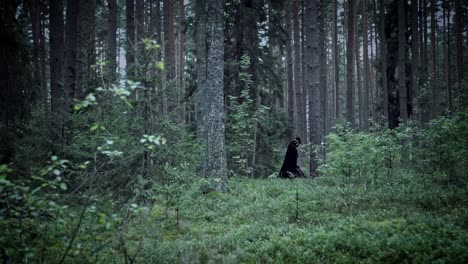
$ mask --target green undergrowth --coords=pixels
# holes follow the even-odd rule
[[[125,249],[130,258],[139,263],[252,263],[256,262],[345,263],[365,262],[403,263],[407,262],[422,263],[432,262],[464,263],[468,262],[468,211],[466,207],[468,196],[466,188],[438,184],[430,179],[421,178],[408,174],[389,184],[345,185],[325,178],[288,180],[276,179],[253,180],[249,179],[231,180],[229,193],[210,192],[202,194],[204,181],[195,182],[181,189],[178,205],[166,203],[164,194],[156,197],[141,213],[134,216],[118,232],[103,228],[98,237],[82,229],[73,247],[75,253],[68,258],[69,262],[95,261],[123,263],[121,245],[114,240],[120,239],[125,245]],[[92,258],[86,258],[96,246],[96,239],[109,244]],[[105,199],[100,202],[109,212],[118,208],[107,208]],[[97,221],[92,217],[87,221]]]

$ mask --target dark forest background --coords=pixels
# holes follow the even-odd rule
[[[9,0],[0,2],[0,253],[4,263],[31,262],[227,262],[413,262],[447,261],[460,264],[468,260],[467,204],[468,140],[468,85],[464,63],[468,60],[468,3],[463,0],[286,0]],[[301,137],[298,163],[307,176],[303,179],[277,179],[289,141]]]

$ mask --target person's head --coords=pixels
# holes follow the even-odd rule
[[[297,148],[301,143],[301,141],[300,137],[296,137],[292,142]]]

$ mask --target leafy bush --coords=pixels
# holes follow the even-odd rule
[[[64,223],[63,213],[67,206],[62,205],[58,202],[60,198],[59,194],[63,191],[67,190],[67,185],[64,181],[63,173],[67,166],[68,161],[59,159],[54,155],[46,166],[35,172],[31,178],[14,178],[12,174],[13,170],[6,165],[0,165],[0,230],[2,230],[0,238],[0,246],[2,249],[2,254],[12,261],[22,262],[34,259],[55,247],[60,241],[48,230],[48,226],[54,222],[60,225]]]
[[[450,183],[456,183],[467,182],[468,160],[468,109],[451,117],[444,117],[430,122],[428,127],[424,132],[422,137],[421,150],[420,154],[418,158],[421,159],[422,164],[426,169],[430,169],[434,172],[441,172],[448,176]]]
[[[404,135],[396,131],[387,130],[377,133],[372,133],[354,132],[349,127],[338,125],[335,133],[332,133],[327,136],[327,153],[326,160],[322,160],[318,171],[325,177],[330,177],[334,178],[339,177],[343,178],[343,183],[367,183],[379,181],[390,181],[395,176],[395,172],[401,163],[402,151],[401,141]]]

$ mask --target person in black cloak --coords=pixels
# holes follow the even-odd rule
[[[289,178],[304,177],[304,174],[297,164],[298,155],[298,151],[297,149],[301,143],[301,139],[297,136],[294,140],[289,143],[283,164],[279,173],[280,178]]]

